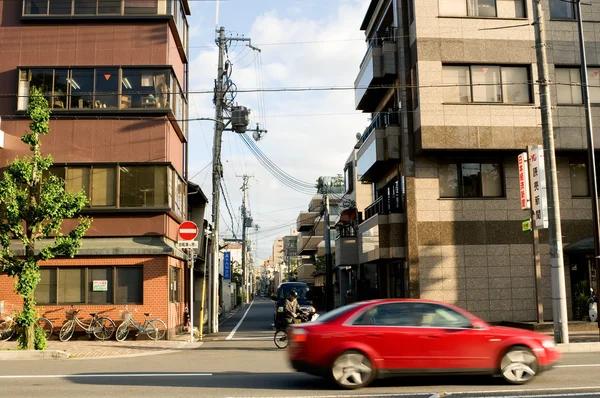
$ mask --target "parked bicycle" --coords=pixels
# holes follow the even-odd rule
[[[13,312],[12,316],[8,315],[1,314],[0,327],[0,341],[7,341],[12,338],[19,328],[15,320],[16,316],[16,312],[13,305]],[[44,317],[39,317],[36,322],[36,325],[44,330],[46,339],[49,339],[53,333],[54,328],[52,322],[48,319]]]
[[[137,330],[136,336],[142,333],[146,333],[149,338],[156,341],[161,340],[165,337],[167,328],[165,323],[159,318],[149,319],[152,313],[144,313],[145,317],[143,324],[138,323],[133,319],[131,311],[130,312],[127,306],[125,310],[120,313],[122,321],[121,325],[117,328],[116,335],[117,341],[124,341],[127,337],[130,331],[130,326]],[[135,313],[139,311],[134,308]]]
[[[89,324],[83,323],[78,317],[79,310],[75,310],[71,305],[71,310],[65,311],[67,320],[60,330],[59,335],[59,339],[64,342],[69,340],[72,336],[78,324],[87,334],[93,334],[97,339],[104,340],[108,340],[113,334],[116,328],[114,321],[108,317],[100,317],[95,313],[90,313],[91,319]]]

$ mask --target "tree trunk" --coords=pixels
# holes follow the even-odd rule
[[[33,350],[35,347],[35,321],[31,325],[25,326],[23,332],[24,336],[24,348],[28,350]],[[35,302],[33,297],[24,297],[23,302],[23,307],[22,311],[26,314],[29,313],[33,313],[35,310]]]

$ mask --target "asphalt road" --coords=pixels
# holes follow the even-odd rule
[[[222,325],[220,333],[207,339],[203,346],[198,349],[145,357],[106,359],[82,359],[4,362],[0,378],[0,396],[47,397],[82,396],[109,396],[116,397],[135,396],[158,397],[319,397],[336,398],[341,397],[430,397],[445,391],[449,397],[484,397],[489,398],[512,397],[585,398],[600,397],[600,353],[580,354],[566,354],[559,367],[538,377],[535,381],[525,386],[508,386],[498,378],[480,377],[416,377],[393,379],[376,382],[372,387],[352,392],[340,391],[324,380],[292,371],[287,363],[284,351],[275,348],[272,338],[273,303],[269,300],[257,298],[248,311],[239,311]]]

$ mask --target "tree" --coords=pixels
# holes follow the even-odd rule
[[[47,172],[53,163],[52,156],[43,157],[40,148],[40,137],[49,133],[49,124],[50,112],[47,101],[40,90],[32,86],[27,113],[31,120],[30,131],[22,136],[21,140],[30,147],[31,155],[16,159],[6,166],[0,184],[0,245],[0,270],[17,279],[14,290],[23,298],[23,307],[16,319],[16,323],[20,326],[19,345],[21,349],[46,349],[46,341],[43,331],[35,326],[38,315],[35,306],[35,289],[40,280],[40,270],[39,263],[61,255],[74,257],[81,245],[81,240],[90,226],[92,219],[80,216],[78,225],[66,235],[61,232],[62,221],[66,218],[75,218],[87,203],[87,198],[84,192],[72,193],[66,190],[64,180]],[[21,241],[26,249],[23,257],[18,255],[10,248],[13,240]],[[36,246],[43,239],[48,239],[48,244]]]

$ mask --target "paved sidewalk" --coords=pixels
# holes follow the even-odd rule
[[[596,331],[573,331],[569,333],[569,343],[600,343],[600,334]],[[547,332],[546,335],[553,336],[553,332]]]

